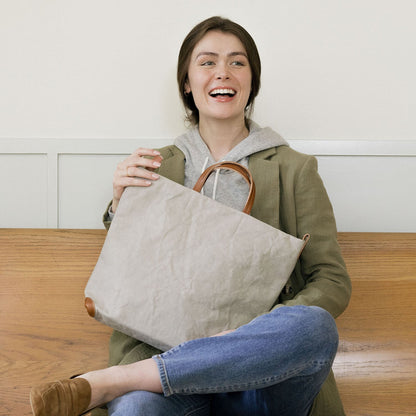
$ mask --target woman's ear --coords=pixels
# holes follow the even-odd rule
[[[185,95],[189,95],[191,91],[191,90],[188,80],[185,82],[184,89],[184,93]]]

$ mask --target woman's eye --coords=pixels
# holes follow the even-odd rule
[[[212,61],[205,61],[201,63],[201,66],[210,66],[216,64]]]
[[[244,62],[240,61],[233,61],[231,64],[231,65],[236,66],[244,66],[245,64]]]

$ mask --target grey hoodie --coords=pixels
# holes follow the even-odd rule
[[[177,138],[174,143],[185,155],[185,186],[192,188],[203,171],[216,162],[210,152],[207,146],[201,137],[196,126]],[[204,186],[203,193],[208,196],[220,202],[239,210],[243,210],[248,194],[248,186],[244,179],[237,173],[227,170],[217,170],[215,175],[211,175]],[[249,136],[237,145],[225,156],[223,160],[237,162],[247,167],[249,156],[260,151],[273,147],[282,146],[288,146],[288,143],[278,134],[270,128],[262,128],[255,123],[251,121]]]

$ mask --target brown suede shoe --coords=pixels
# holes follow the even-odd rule
[[[30,396],[30,400],[32,411],[34,416],[78,416],[87,412],[91,399],[91,387],[87,380],[79,377],[74,379],[63,380],[42,384],[31,389]]]

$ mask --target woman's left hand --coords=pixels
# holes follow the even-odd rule
[[[235,329],[231,329],[231,330],[222,331],[222,332],[212,335],[211,337],[222,336],[232,332],[236,330]]]

